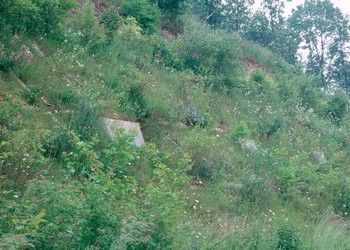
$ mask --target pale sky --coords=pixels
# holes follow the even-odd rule
[[[336,7],[340,8],[343,13],[349,15],[350,15],[350,0],[331,0],[331,1]],[[297,6],[304,3],[304,0],[292,0],[292,2],[286,2],[285,6],[286,6],[285,10],[286,16],[289,16],[291,13],[293,8],[297,8],[295,7]],[[256,0],[256,6],[260,6],[260,4],[261,0]]]

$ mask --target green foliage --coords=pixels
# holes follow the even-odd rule
[[[350,244],[349,235],[349,231],[347,226],[342,219],[336,216],[332,215],[326,215],[316,224],[315,229],[312,236],[311,241],[309,244],[311,249],[318,249],[322,250],[333,249],[344,249],[349,248]]]
[[[240,51],[236,45],[238,41],[238,37],[232,34],[229,34],[222,31],[214,31],[206,26],[200,26],[196,21],[190,20],[191,23],[178,42],[176,50],[180,57],[183,61],[186,68],[191,69],[197,74],[203,74],[204,76],[211,75],[216,77],[209,78],[205,85],[211,86],[212,84],[215,89],[222,89],[226,87],[230,89],[234,87],[234,82],[233,80],[240,64],[238,58]]]
[[[145,34],[151,34],[156,33],[158,28],[160,15],[158,7],[152,4],[146,0],[133,0],[129,1],[123,1],[122,5],[121,6],[120,14],[125,17],[133,17],[135,18]]]
[[[46,92],[46,97],[49,101],[53,105],[57,108],[68,108],[68,109],[78,105],[80,99],[76,92],[70,88],[67,88],[67,86],[61,87],[61,89],[58,85],[56,89],[55,87],[55,90],[50,90]]]
[[[244,176],[244,177],[240,191],[240,195],[242,203],[243,202],[247,202],[253,205],[253,206],[268,207],[271,201],[271,189],[270,185],[271,185],[266,179],[262,178],[250,173],[249,173]]]
[[[73,12],[62,44],[43,36],[39,39],[20,34],[16,44],[12,45],[13,33],[8,25],[6,55],[20,51],[24,42],[38,45],[45,53],[45,57],[39,57],[41,53],[33,53],[31,61],[12,61],[4,58],[7,72],[0,73],[0,248],[9,249],[294,249],[348,249],[349,182],[347,178],[349,151],[349,117],[344,93],[329,94],[318,90],[316,77],[306,77],[301,68],[290,65],[268,50],[226,32],[214,30],[197,22],[187,19],[184,33],[176,38],[164,39],[156,34],[159,25],[163,28],[172,17],[176,21],[185,20],[175,9],[186,1],[149,2],[131,1],[107,1],[111,5],[82,3]],[[141,147],[132,146],[134,133],[125,134],[123,130],[116,130],[114,139],[106,136],[99,116],[142,122],[141,128],[147,143]],[[237,142],[241,138],[254,140],[259,150],[245,151]],[[218,6],[231,7],[218,14],[235,10],[236,1],[221,3],[211,1],[212,8],[205,18]],[[268,23],[276,26],[281,9],[278,13],[265,12]],[[312,156],[316,150],[323,151],[327,158],[326,162],[317,162]],[[273,10],[285,1],[265,1]],[[276,29],[276,35],[270,42],[282,41],[283,33]],[[329,212],[337,213],[326,222],[320,221]],[[275,46],[278,52],[285,43],[281,42]],[[27,92],[18,77],[30,88]],[[165,9],[175,7],[173,15]]]
[[[0,175],[5,175],[7,178],[3,185],[9,186],[14,188],[18,188],[22,186],[25,182],[28,179],[39,169],[43,166],[45,162],[45,158],[43,157],[44,149],[41,142],[46,135],[47,131],[43,131],[42,133],[38,134],[32,132],[27,129],[21,129],[21,130],[12,132],[11,130],[7,135],[8,139],[2,149],[5,157],[3,157],[1,166]]]
[[[309,74],[314,74],[321,77],[319,85],[322,87],[331,87],[330,85],[337,81],[344,79],[339,75],[344,75],[336,69],[338,67],[342,70],[346,70],[346,60],[343,53],[340,51],[345,51],[345,44],[349,37],[349,22],[348,22],[339,8],[335,7],[331,1],[328,0],[324,1],[308,1],[303,5],[298,6],[297,10],[293,14],[288,20],[291,28],[298,36],[299,42],[299,47],[302,44],[303,49],[307,51],[307,65],[306,69]],[[344,82],[340,82],[339,85],[344,87]],[[333,70],[338,71],[334,76]]]
[[[230,134],[230,137],[236,142],[238,142],[239,139],[245,138],[249,138],[251,134],[250,130],[248,126],[247,122],[242,121],[234,128]]]
[[[341,182],[335,188],[335,194],[333,199],[334,211],[344,216],[350,216],[350,191],[349,182],[348,178],[343,178]]]
[[[69,9],[73,8],[77,3],[73,0],[32,0],[28,1],[20,0],[16,1],[8,0],[4,0],[0,9],[0,14],[2,18],[0,22],[0,29],[2,33],[4,28],[9,28],[13,34],[25,33],[34,37],[50,35],[49,36],[57,35],[61,36],[66,14]]]
[[[128,90],[128,100],[132,105],[135,112],[136,119],[139,121],[149,116],[147,103],[144,97],[144,87],[141,85],[131,85]]]
[[[284,223],[279,226],[277,233],[278,239],[277,249],[282,250],[297,250],[302,248],[302,243],[300,237],[300,233],[292,227],[289,225],[285,223]]]
[[[331,96],[325,111],[326,115],[331,118],[334,122],[340,124],[344,118],[348,110],[349,101],[348,97],[344,92],[340,91],[338,91],[332,96]]]
[[[10,125],[14,118],[15,114],[15,108],[10,104],[8,100],[4,100],[2,104],[0,106],[0,130],[1,128],[2,127],[6,127]]]
[[[283,57],[287,62],[292,63],[296,63],[296,56],[298,45],[297,34],[291,29],[287,26],[282,16],[284,7],[284,1],[263,1],[262,3],[264,11],[256,11],[252,17],[250,21],[243,31],[243,36],[247,39],[258,43]]]
[[[183,32],[184,24],[184,16],[189,8],[190,1],[186,0],[151,0],[150,2],[157,4],[162,14],[161,19],[161,26],[162,28],[167,30],[174,34],[178,34]]]
[[[107,32],[108,37],[113,40],[114,37],[120,25],[120,17],[118,13],[118,9],[112,6],[112,7],[107,8],[102,14],[101,17],[102,20],[101,21],[105,28],[105,29]]]
[[[178,222],[182,214],[182,210],[186,204],[184,193],[177,190],[187,183],[186,173],[190,168],[189,157],[185,156],[178,162],[176,170],[171,170],[160,162],[154,167],[154,178],[145,186],[140,186],[133,178],[124,175],[120,179],[116,177],[108,166],[103,172],[98,166],[91,173],[88,180],[80,179],[80,182],[71,180],[68,184],[64,182],[47,180],[46,178],[39,178],[32,180],[24,193],[20,196],[6,197],[6,202],[0,205],[0,210],[5,217],[0,217],[1,233],[1,245],[9,247],[15,244],[30,245],[40,248],[45,247],[64,247],[75,248],[98,247],[104,248],[117,247],[136,249],[154,247],[164,248],[168,246],[176,235]],[[80,142],[76,136],[74,140],[78,143],[77,156],[72,156],[71,160],[93,166],[86,161],[92,160],[98,163],[99,159],[88,144]],[[151,149],[144,152],[153,161],[158,154]],[[12,235],[23,239],[23,242],[10,242]],[[119,152],[119,156],[130,153],[125,149]]]
[[[129,167],[136,162],[139,157],[138,154],[140,154],[139,150],[132,143],[136,134],[132,133],[127,135],[121,130],[115,131],[116,135],[107,145],[109,145],[103,149],[100,155],[101,160],[104,166],[108,166],[114,173],[117,177],[121,177],[129,173]]]
[[[41,101],[41,94],[42,90],[41,88],[36,86],[32,86],[32,87],[24,91],[24,97],[28,103],[33,105],[36,104]]]
[[[24,44],[22,42],[22,38],[17,35],[12,35],[11,30],[7,28],[2,31],[4,34],[0,39],[0,70],[4,71],[8,71],[12,69],[17,65],[23,63],[30,62],[32,55],[29,48]]]
[[[99,161],[98,156],[93,150],[93,148],[97,143],[93,137],[91,142],[85,142],[79,140],[78,136],[73,134],[72,145],[73,143],[73,149],[65,158],[66,163],[67,167],[67,172],[73,176],[76,177],[80,176],[87,177],[92,173],[102,168],[102,163]]]
[[[103,131],[102,124],[101,120],[100,120],[98,112],[95,107],[90,104],[87,100],[81,100],[75,112],[73,112],[70,122],[70,127],[76,131],[82,141],[87,141],[91,140],[94,136],[100,137],[103,135]]]
[[[90,3],[87,2],[78,8],[77,12],[74,16],[69,28],[70,33],[68,37],[74,42],[83,46],[93,51],[104,43],[106,39],[105,31],[101,25],[97,16],[94,10],[94,6]]]
[[[198,126],[193,128],[185,139],[183,143],[183,147],[185,151],[190,153],[192,160],[194,164],[192,170],[192,174],[204,178],[209,179],[214,177],[214,176],[219,170],[221,168],[220,163],[216,157],[216,155],[211,151],[211,147],[216,144],[216,137],[208,135],[209,134]]]

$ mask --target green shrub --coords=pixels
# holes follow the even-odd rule
[[[264,136],[269,137],[273,135],[279,131],[282,127],[284,123],[284,119],[282,117],[278,116],[273,117],[269,115],[267,115],[260,125],[259,131],[261,135],[266,135]]]
[[[62,87],[57,86],[53,89],[49,89],[46,93],[45,97],[49,100],[49,102],[57,108],[59,109],[62,108],[71,108],[79,104],[79,99],[80,99],[76,92],[71,88],[67,88],[66,86]]]
[[[216,154],[210,149],[216,145],[216,138],[213,136],[209,136],[206,131],[202,129],[198,126],[195,126],[186,137],[183,142],[182,146],[184,151],[190,153],[193,163],[193,167],[191,173],[196,176],[207,179],[212,179],[219,170],[221,168],[220,161],[216,158]]]
[[[2,175],[7,176],[3,184],[14,189],[18,188],[23,187],[24,183],[40,170],[45,164],[45,159],[43,155],[45,151],[42,144],[43,138],[45,138],[48,131],[42,131],[39,133],[26,129],[22,129],[17,131],[11,132],[13,131],[8,132],[7,136],[8,138],[5,145],[3,145],[2,151],[7,154],[8,157],[2,161],[2,166],[0,169],[0,176]]]
[[[239,139],[248,138],[250,137],[251,133],[249,128],[247,122],[240,122],[232,131],[230,134],[230,137],[236,142],[238,142]]]
[[[104,129],[103,131],[102,123],[99,117],[98,110],[87,101],[82,100],[78,105],[77,109],[72,115],[70,122],[70,127],[76,131],[82,141],[87,141],[91,140],[94,136],[100,137],[102,136]]]
[[[186,68],[191,69],[197,74],[208,75],[212,75],[214,79],[221,76],[225,76],[224,81],[214,81],[217,83],[213,87],[216,89],[222,89],[224,86],[230,89],[234,87],[234,81],[230,81],[229,79],[235,79],[236,77],[237,70],[240,66],[239,56],[240,52],[238,46],[235,45],[238,43],[238,37],[232,34],[229,34],[222,31],[215,31],[206,26],[200,25],[196,21],[191,20],[189,25],[183,34],[176,43],[175,50],[181,60],[183,61]],[[209,80],[206,84],[209,86],[212,84]]]
[[[2,18],[0,22],[0,28],[10,27],[12,34],[26,33],[32,36],[36,36],[57,35],[61,36],[61,34],[67,11],[75,6],[76,2],[73,0],[19,0],[15,1],[9,0],[3,0],[0,9],[0,14]]]
[[[52,135],[44,139],[43,143],[43,147],[45,151],[45,155],[48,156],[48,155],[57,159],[60,161],[65,156],[72,152],[73,152],[74,146],[72,135],[71,136],[70,132],[63,128],[60,128],[56,131],[54,128],[52,131]]]
[[[302,249],[302,242],[300,237],[300,233],[288,224],[285,223],[280,225],[277,232],[278,240],[277,248],[275,249],[282,250],[295,250]]]
[[[128,100],[131,104],[133,107],[135,114],[136,119],[137,121],[141,121],[146,118],[149,117],[148,105],[146,100],[144,97],[144,86],[134,84],[129,87],[128,92]]]
[[[242,202],[248,202],[252,205],[254,206],[258,206],[261,208],[265,207],[266,209],[270,203],[272,199],[272,190],[270,186],[269,180],[255,175],[250,173],[249,173],[244,176],[242,183],[242,186],[240,190],[240,197]]]
[[[347,177],[345,177],[335,188],[335,192],[333,198],[333,204],[334,210],[335,212],[348,217],[350,216],[350,188],[349,181]]]
[[[120,17],[118,13],[118,9],[115,7],[111,6],[104,11],[101,16],[101,22],[104,26],[108,37],[112,40],[113,40],[116,33],[120,25]]]
[[[15,113],[14,107],[10,104],[8,100],[4,100],[2,104],[0,106],[0,130],[1,128],[1,127],[5,127],[9,126],[14,119]]]
[[[76,14],[75,14],[71,23],[70,32],[70,39],[75,47],[75,42],[87,48],[91,51],[93,51],[103,44],[106,40],[106,36],[104,28],[101,25],[98,19],[94,10],[94,6],[90,3],[86,2],[79,8]]]
[[[3,34],[0,38],[0,71],[5,71],[5,72],[9,71],[18,65],[26,63],[30,63],[32,61],[33,55],[30,50],[28,46],[24,44],[22,40],[23,36],[18,36],[17,34],[13,35],[9,29],[2,30]]]
[[[326,109],[325,111],[328,116],[336,123],[338,124],[342,122],[344,118],[347,113],[349,104],[349,99],[347,95],[343,92],[342,91],[338,91],[332,96],[331,96]]]
[[[41,101],[41,97],[42,89],[40,87],[36,86],[32,86],[27,90],[25,90],[24,95],[24,97],[28,103],[34,105]]]
[[[160,15],[159,8],[146,0],[131,0],[127,1],[123,1],[120,12],[122,16],[127,17],[133,17],[135,18],[145,34],[152,34],[157,32],[158,28]]]

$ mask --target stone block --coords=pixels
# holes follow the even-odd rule
[[[145,143],[140,127],[139,123],[131,122],[127,121],[119,120],[103,117],[102,119],[105,126],[110,137],[113,138],[115,135],[115,130],[118,129],[124,129],[126,134],[130,133],[131,131],[135,131],[136,135],[132,143],[135,146],[139,147],[145,144]]]

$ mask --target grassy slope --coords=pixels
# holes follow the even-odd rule
[[[312,249],[345,249],[350,245],[345,220],[332,213],[344,214],[349,204],[348,194],[339,197],[341,187],[348,193],[350,189],[344,182],[348,173],[349,129],[348,114],[344,117],[341,125],[337,125],[324,115],[329,98],[311,86],[316,83],[315,79],[304,76],[301,70],[288,64],[264,49],[241,40],[235,36],[216,32],[192,23],[184,34],[171,42],[164,42],[172,53],[172,57],[186,62],[189,54],[200,63],[199,71],[189,69],[188,63],[178,69],[156,62],[152,54],[155,42],[149,37],[120,37],[112,44],[94,53],[79,45],[69,46],[53,44],[46,40],[36,41],[46,57],[41,56],[33,50],[33,62],[15,67],[11,73],[0,72],[0,85],[8,110],[1,106],[3,112],[9,112],[11,119],[5,126],[10,132],[2,140],[18,140],[17,159],[22,159],[29,142],[41,143],[50,132],[73,126],[74,110],[83,110],[84,102],[94,106],[100,115],[141,121],[147,143],[155,143],[161,154],[176,157],[184,153],[190,153],[194,162],[190,175],[192,179],[185,188],[188,201],[171,248],[198,249],[271,249],[278,246],[291,248],[301,246]],[[27,184],[23,179],[32,179],[40,175],[45,179],[52,175],[53,181],[59,182],[65,178],[59,169],[65,169],[65,164],[42,152],[40,156],[34,156],[28,175],[15,173],[13,177],[4,175],[5,190]],[[189,115],[186,106],[189,102],[207,122],[205,128],[186,126],[185,121]],[[233,52],[229,67],[222,65],[212,68],[216,60],[221,60],[218,54],[225,49],[227,37]],[[137,164],[127,172],[142,183],[150,179],[151,171],[147,166],[141,173]],[[240,136],[257,142],[258,150],[254,152],[242,150],[237,140]],[[316,163],[310,155],[315,150],[323,150],[327,158],[327,163]],[[100,132],[98,122],[92,121],[95,131]],[[229,82],[221,85],[224,81],[221,77],[226,74]],[[42,98],[48,101],[54,108],[45,105]],[[20,131],[30,130],[21,138]],[[220,34],[224,39],[212,40]],[[219,126],[224,130],[219,132],[215,128]],[[207,47],[212,53],[204,54]],[[32,91],[25,90],[23,83]],[[76,183],[68,178],[67,183]],[[97,119],[92,113],[91,119]]]

